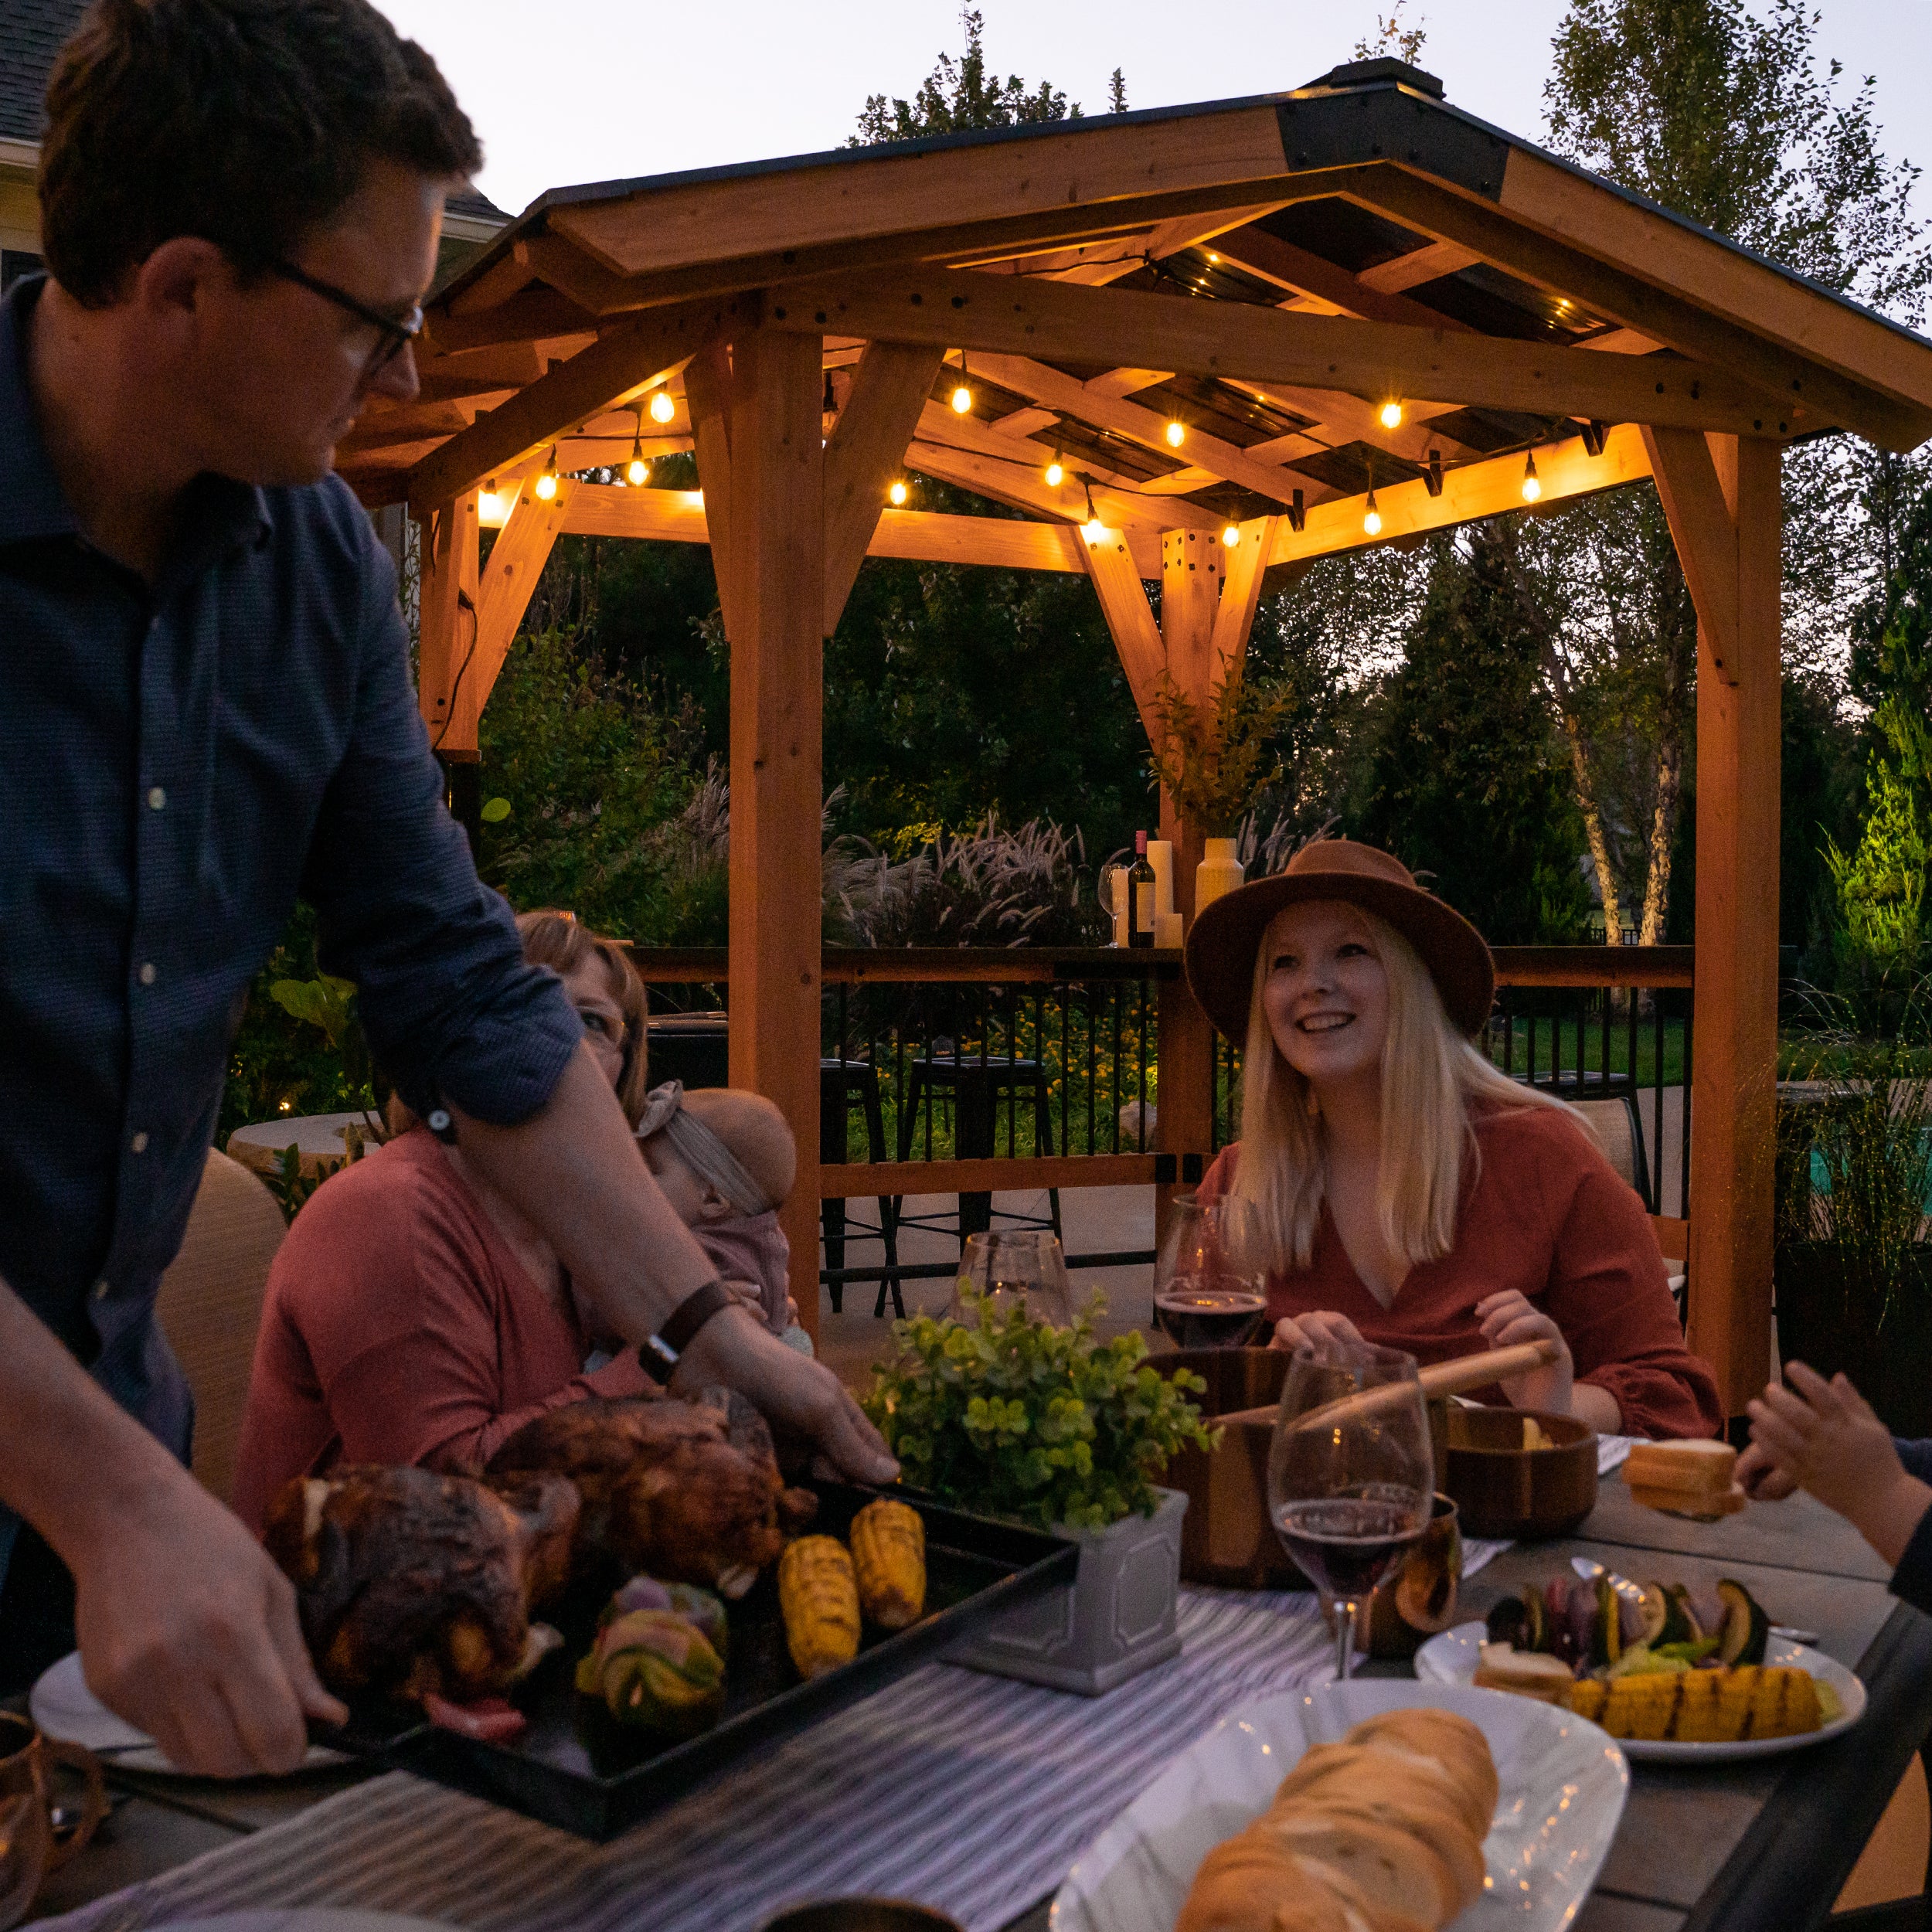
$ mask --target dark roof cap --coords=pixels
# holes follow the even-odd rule
[[[1403,60],[1390,56],[1382,56],[1338,65],[1312,84],[1317,87],[1347,88],[1389,83],[1403,86],[1437,100],[1445,98],[1444,82],[1438,77]]]

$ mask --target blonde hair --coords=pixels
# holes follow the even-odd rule
[[[1434,981],[1410,942],[1379,916],[1352,905],[1384,971],[1388,988],[1388,1022],[1381,1068],[1381,1138],[1376,1206],[1384,1240],[1412,1267],[1443,1257],[1453,1248],[1464,1181],[1479,1168],[1480,1154],[1471,1128],[1471,1107],[1525,1109],[1562,1104],[1509,1079],[1451,1023]],[[1310,1083],[1279,1052],[1262,1001],[1279,927],[1291,906],[1271,920],[1257,948],[1243,1066],[1241,1138],[1232,1192],[1253,1203],[1277,1267],[1309,1267],[1327,1185],[1327,1141]]]

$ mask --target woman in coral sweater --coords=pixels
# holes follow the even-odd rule
[[[1189,983],[1217,1027],[1243,1046],[1242,1139],[1220,1155],[1201,1184],[1202,1199],[1236,1196],[1253,1208],[1270,1258],[1269,1308],[1277,1346],[1334,1334],[1406,1349],[1425,1363],[1549,1337],[1560,1345],[1556,1362],[1486,1393],[1482,1399],[1574,1415],[1600,1431],[1665,1437],[1713,1435],[1723,1421],[1711,1371],[1684,1347],[1659,1249],[1641,1200],[1615,1173],[1579,1118],[1558,1101],[1509,1080],[1472,1044],[1494,998],[1494,964],[1481,935],[1386,853],[1342,839],[1305,847],[1281,874],[1250,883],[1202,911],[1186,943]]]

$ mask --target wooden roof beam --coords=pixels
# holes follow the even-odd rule
[[[1130,502],[1150,488],[1148,483],[1097,462],[1087,454],[1077,454],[1070,464],[1062,459],[1069,478],[1056,490],[1045,485],[1044,474],[1049,453],[1045,446],[1026,437],[1009,435],[971,415],[960,416],[941,403],[929,401],[922,410],[917,431],[918,439],[927,444],[966,451],[1034,473],[1047,500],[1033,506],[1079,521],[1085,515],[1080,485],[1072,479],[1077,473],[1089,477],[1095,485],[1123,493],[1123,501]]]
[[[1788,418],[1793,431],[1841,426],[1895,452],[1909,452],[1932,434],[1932,408],[1896,403],[1797,351],[1787,350],[1620,267],[1599,260],[1567,242],[1534,233],[1488,203],[1468,198],[1397,166],[1356,171],[1342,191],[1346,198],[1422,233],[1461,243],[1496,267],[1683,354],[1726,371],[1783,408],[1787,402],[1804,413]],[[1746,422],[1743,434],[1776,434],[1778,417]],[[1606,420],[1644,420],[1618,411],[1578,411]],[[1646,358],[1617,357],[1641,365]]]
[[[1617,422],[1640,422],[1769,435],[1832,426],[1801,397],[1788,417],[1778,415],[1777,403],[1722,367],[1594,354],[1582,350],[1337,318],[1316,318],[1244,304],[988,277],[927,272],[814,284],[776,291],[766,304],[767,325],[793,332],[839,331],[1048,360],[1171,366],[1181,372],[1266,385],[1269,383]]]
[[[1362,318],[1472,333],[1467,325],[1388,287],[1375,285],[1313,253],[1250,225],[1219,236],[1216,249],[1232,262],[1285,290],[1311,294],[1342,311]]]
[[[1453,242],[1435,241],[1386,262],[1360,270],[1359,279],[1366,287],[1386,294],[1398,293],[1457,272],[1479,260],[1475,251]]]
[[[752,304],[703,302],[645,311],[550,371],[450,440],[412,471],[409,490],[411,502],[431,507],[453,499],[540,444],[553,441],[576,424],[668,378],[703,345],[727,334],[734,323],[748,319]]]
[[[1285,518],[1277,520],[1270,564],[1281,564],[1361,549],[1526,509],[1522,489],[1526,464],[1522,455],[1512,454],[1445,471],[1440,496],[1431,497],[1423,480],[1377,487],[1376,496],[1383,528],[1372,539],[1362,528],[1366,500],[1362,495],[1335,498],[1308,509],[1302,532],[1295,532]],[[1591,457],[1578,437],[1536,451],[1541,506],[1645,480],[1652,474],[1641,430],[1621,424],[1610,431],[1601,457]]]

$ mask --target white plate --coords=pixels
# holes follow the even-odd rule
[[[1485,1845],[1486,1894],[1454,1922],[1455,1932],[1555,1932],[1570,1923],[1593,1884],[1617,1828],[1630,1778],[1620,1749],[1594,1725],[1536,1701],[1466,1688],[1383,1679],[1330,1685],[1312,1692],[1283,1694],[1232,1715],[1172,1762],[1081,1855],[1053,1902],[1050,1932],[1171,1932],[1200,1862],[1211,1848],[1238,1832],[1267,1807],[1281,1781],[1311,1744],[1337,1740],[1362,1719],[1392,1709],[1424,1705],[1456,1711],[1478,1725],[1489,1742],[1502,1787],[1498,1808]]]
[[[35,1722],[48,1736],[108,1754],[115,1767],[168,1775],[183,1775],[148,1736],[113,1713],[93,1695],[85,1682],[80,1653],[72,1652],[48,1668],[35,1683],[29,1694],[29,1709]],[[307,1770],[343,1762],[342,1753],[312,1746],[298,1770]]]
[[[1784,1639],[1772,1638],[1767,1645],[1767,1664],[1800,1667],[1835,1691],[1843,1708],[1843,1715],[1815,1732],[1791,1736],[1730,1743],[1695,1743],[1618,1740],[1626,1755],[1635,1761],[1686,1764],[1719,1762],[1772,1756],[1806,1747],[1840,1734],[1860,1718],[1867,1703],[1865,1687],[1855,1674],[1821,1652]],[[1483,1624],[1471,1623],[1454,1627],[1430,1639],[1418,1651],[1413,1664],[1418,1679],[1441,1684],[1469,1685],[1478,1665],[1479,1646],[1486,1633]]]

